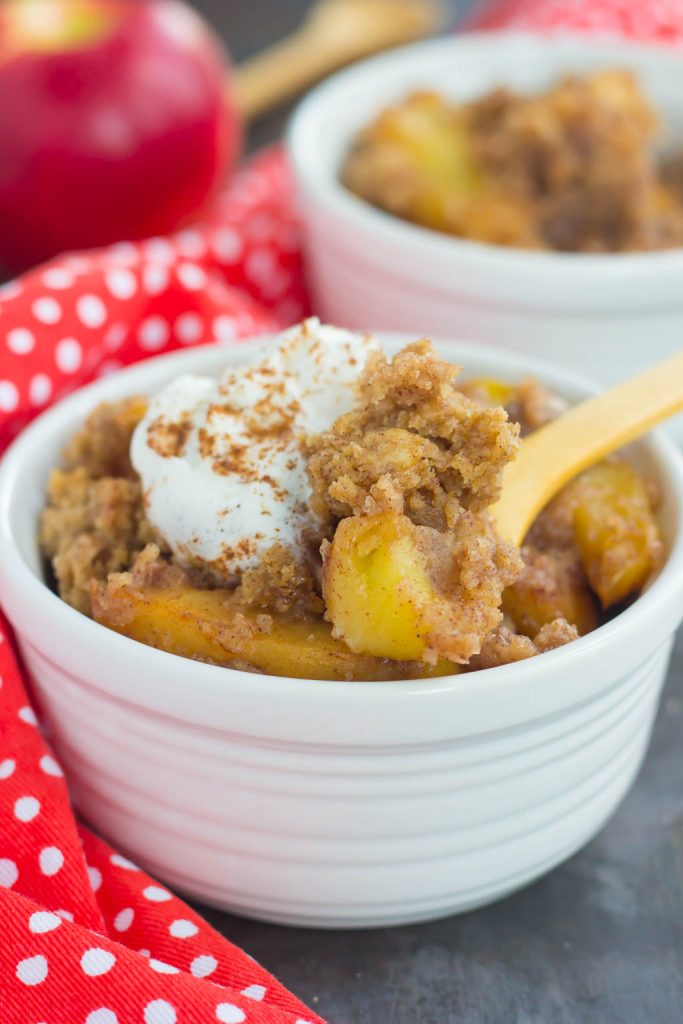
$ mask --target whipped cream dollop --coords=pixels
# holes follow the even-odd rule
[[[324,431],[340,415],[350,410],[355,402],[354,386],[372,351],[379,349],[379,342],[371,336],[324,325],[314,318],[285,332],[260,362],[226,370],[220,379],[188,375],[176,378],[151,400],[146,415],[135,430],[131,446],[131,462],[141,478],[148,518],[168,543],[181,566],[201,566],[217,583],[232,581],[247,568],[257,564],[264,551],[277,542],[298,551],[306,534],[316,527],[308,505],[310,492],[301,437]]]

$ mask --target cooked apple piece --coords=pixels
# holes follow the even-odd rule
[[[584,572],[570,551],[564,553],[556,551],[546,554],[529,545],[523,549],[524,567],[519,576],[503,595],[502,607],[504,612],[513,622],[517,631],[531,638],[535,637],[543,627],[560,618],[577,627],[578,634],[583,635],[597,627],[597,618],[595,602],[590,592]]]
[[[457,667],[442,661],[433,666],[363,656],[352,652],[343,642],[332,637],[330,625],[321,620],[299,620],[261,614],[239,607],[231,592],[222,590],[200,590],[184,586],[172,588],[144,587],[119,582],[113,576],[108,585],[99,586],[93,593],[93,615],[97,621],[135,640],[181,656],[222,665],[246,665],[265,673],[296,678],[371,681],[443,675],[457,671]]]
[[[480,649],[483,639],[501,620],[499,606],[503,587],[513,579],[520,566],[515,551],[498,540],[487,516],[463,512],[455,531],[446,533],[415,524],[406,516],[393,513],[343,518],[324,554],[323,590],[329,618],[336,634],[355,652],[388,658],[434,661],[440,656],[463,664]]]
[[[416,544],[414,532],[408,520],[399,515],[384,514],[367,517],[349,517],[339,523],[332,543],[325,553],[323,587],[328,617],[333,624],[336,635],[343,638],[353,651],[399,659],[419,660],[424,656],[429,628],[426,612],[431,602],[436,599],[423,557]]]
[[[642,588],[661,559],[662,546],[659,530],[645,482],[628,462],[615,460],[601,463],[583,473],[573,485],[575,505],[573,522],[576,541],[580,551],[581,559],[591,585],[605,608],[618,603]]]
[[[432,93],[414,93],[403,103],[387,109],[359,136],[348,157],[343,172],[343,180],[350,189],[370,202],[398,215],[438,228],[444,228],[452,217],[459,214],[461,203],[481,190],[480,172],[471,145],[463,116],[441,97]]]

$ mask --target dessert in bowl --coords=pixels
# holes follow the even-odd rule
[[[375,336],[338,329],[311,319],[290,329],[262,359],[244,367],[230,368],[219,378],[183,374],[156,394],[98,406],[67,445],[61,466],[52,472],[39,536],[62,598],[103,624],[160,649],[219,664],[279,675],[364,681],[442,675],[521,660],[584,636],[638,595],[660,567],[663,545],[656,516],[658,487],[618,454],[576,477],[537,517],[521,551],[500,537],[487,509],[500,497],[503,469],[515,456],[520,437],[555,419],[565,403],[532,379],[513,384],[495,379],[460,379],[461,368],[438,356],[428,339],[417,340],[389,358]]]
[[[543,92],[528,94],[501,87],[463,104],[433,92],[415,92],[379,113],[354,139],[341,170],[341,181],[350,191],[383,210],[418,224],[473,241],[519,248],[563,252],[628,252],[675,248],[683,245],[683,193],[677,172],[681,156],[675,152],[665,158],[655,152],[663,134],[660,119],[631,71],[616,68],[562,78]]]
[[[679,56],[671,50],[616,39],[505,33],[473,33],[411,46],[345,70],[312,92],[299,107],[289,131],[289,148],[299,191],[316,308],[325,318],[352,327],[376,327],[459,336],[545,358],[610,384],[676,351],[683,329],[683,305],[676,286],[683,268],[678,192],[658,170],[661,159],[683,139],[683,102],[678,86]],[[593,147],[593,189],[556,188],[540,205],[527,193],[539,155],[525,148],[534,129],[547,128],[548,105],[561,108],[560,124],[582,107],[594,120],[583,133],[604,143]],[[426,130],[416,148],[424,156],[425,144],[440,184],[426,193],[393,162],[379,143],[388,130],[404,132],[408,113],[412,130]],[[645,106],[627,89],[606,89],[636,111],[606,141],[605,126],[613,114],[576,96],[611,69],[632,75]],[[433,132],[434,122],[452,121],[453,110],[477,124],[477,148],[488,169],[483,176]],[[550,172],[568,185],[576,172],[575,153],[550,139],[545,152]],[[649,108],[655,112],[661,126],[654,151]],[[380,196],[377,190],[389,177],[393,185]],[[344,184],[343,177],[366,197],[361,199]],[[682,436],[679,417],[670,428]],[[558,113],[548,127],[557,133]],[[497,131],[486,137],[492,119]],[[410,106],[405,98],[422,93]]]
[[[566,630],[581,617],[574,609],[538,657],[538,608],[526,598],[526,633],[483,617],[479,645],[493,667],[472,671],[477,653],[442,645],[474,631],[423,629],[432,593],[419,604],[418,631],[403,626],[397,639],[423,640],[419,649],[370,651],[343,590],[326,589],[325,576],[335,579],[335,555],[363,601],[365,554],[380,551],[373,572],[400,607],[401,587],[386,575],[385,534],[364,538],[360,570],[338,537],[392,513],[411,525],[389,536],[393,564],[411,579],[435,584],[428,558],[434,543],[415,544],[415,529],[444,534],[471,527],[457,564],[465,564],[472,546],[490,560],[478,583],[505,588],[515,559],[484,527],[492,466],[514,448],[516,429],[499,404],[502,398],[519,421],[558,410],[548,391],[572,402],[590,393],[590,386],[518,357],[441,342],[432,353],[409,337],[379,339],[386,355],[372,349],[373,339],[336,333],[325,342],[345,348],[361,390],[334,403],[326,393],[323,423],[306,423],[306,474],[295,463],[283,425],[274,432],[271,402],[260,408],[258,422],[280,440],[247,468],[236,448],[240,432],[219,427],[241,406],[244,421],[260,400],[250,387],[286,361],[283,348],[204,349],[154,360],[85,389],[43,416],[17,441],[3,463],[0,491],[1,590],[55,745],[69,772],[75,800],[89,820],[162,878],[194,896],[256,916],[309,924],[377,924],[420,919],[477,905],[520,886],[567,856],[597,830],[625,792],[644,753],[681,605],[681,457],[667,441],[654,437],[608,467],[637,500],[646,565],[631,593],[643,591],[633,602],[603,622],[581,622],[582,637]],[[131,451],[148,501],[132,500],[141,536],[86,589],[94,611],[125,599],[105,628],[58,597],[45,583],[38,539],[48,478],[66,445],[67,460],[127,457],[131,418],[137,422]],[[276,489],[265,479],[282,458],[292,494],[308,480],[309,509],[291,505],[279,528],[296,524],[297,542],[307,539],[318,498],[326,554],[320,587],[265,586],[252,548],[226,535],[218,557],[208,534],[185,520],[191,506],[215,525],[213,480],[196,488],[207,467],[196,462],[190,482],[163,478],[171,465],[185,474],[178,445],[199,446],[201,429],[210,458],[238,468],[272,496]],[[316,622],[348,647],[347,669],[324,678],[257,663],[258,651],[234,651],[235,630],[220,633],[223,654],[178,648],[180,617],[189,635],[214,643],[206,604],[187,616],[187,594],[238,591],[252,571],[240,614],[256,599],[265,647],[277,646],[279,617],[293,612],[270,603],[323,597],[331,623],[318,610]],[[406,359],[412,364],[410,378],[436,387],[447,406],[451,442],[435,446],[460,468],[451,488],[408,487],[404,430],[422,444],[428,430],[408,428],[405,413],[410,404]],[[366,421],[389,374],[402,380],[390,425]],[[268,501],[249,510],[247,528],[266,553],[274,547],[263,523]],[[175,619],[159,611],[145,586],[164,596],[167,572],[176,573]],[[88,436],[82,426],[103,402],[109,403],[110,442],[105,453],[91,418]],[[213,417],[230,449],[218,448],[195,401],[201,391],[204,414],[214,405],[218,387],[223,407]],[[296,372],[284,389],[291,404],[325,377]],[[380,487],[366,487],[374,453],[385,461],[393,450],[396,462]],[[76,579],[74,552],[64,547],[56,571],[60,587]],[[298,649],[320,654],[307,610]],[[90,511],[119,515],[122,503],[91,498]],[[581,495],[584,506],[604,500],[605,479]],[[389,675],[368,673],[368,662],[405,666]],[[420,449],[420,465],[435,467],[440,453]],[[133,493],[140,484],[127,468],[117,478]],[[466,365],[469,381],[457,390],[454,363]],[[582,592],[592,616],[597,575]],[[119,633],[142,622],[144,644]],[[483,507],[472,507],[473,466]],[[225,471],[227,503],[240,503]],[[468,424],[456,454],[454,425]],[[497,650],[484,647],[490,631],[499,632]],[[480,441],[477,459],[466,457],[476,433]],[[499,602],[485,599],[483,607],[495,619]],[[349,437],[359,461],[349,473]],[[521,660],[504,665],[514,647],[522,647]],[[141,550],[148,564],[125,569]],[[62,591],[76,605],[86,590]],[[403,512],[375,505],[402,500]],[[149,406],[130,406],[133,396],[146,396]],[[83,516],[83,503],[70,502],[73,516]],[[372,386],[372,402],[363,404],[363,388]],[[308,325],[308,340],[315,344],[318,327]],[[111,404],[118,405],[118,422],[111,427]],[[344,377],[337,359],[332,380]],[[447,563],[451,548],[437,548]]]

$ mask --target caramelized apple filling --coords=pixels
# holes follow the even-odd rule
[[[65,449],[63,465],[52,473],[39,537],[61,598],[110,628],[149,645],[192,659],[277,675],[315,679],[379,680],[423,677],[506,664],[553,649],[590,631],[639,593],[662,560],[662,545],[655,515],[657,498],[652,486],[622,457],[613,457],[578,477],[539,515],[520,553],[497,536],[487,509],[499,496],[502,470],[515,453],[519,434],[536,429],[560,412],[563,404],[533,381],[514,384],[485,378],[459,382],[459,369],[440,359],[426,340],[409,345],[391,360],[374,351],[358,379],[355,404],[320,434],[300,438],[308,469],[309,510],[316,528],[302,535],[298,548],[273,543],[232,585],[219,584],[200,564],[184,564],[148,519],[142,485],[128,457],[132,434],[146,410],[141,398],[98,407]]]
[[[459,104],[433,93],[416,93],[384,111],[359,134],[346,158],[341,179],[350,190],[372,204],[402,218],[430,228],[472,240],[521,248],[586,252],[611,252],[656,249],[683,245],[683,204],[677,175],[657,166],[654,153],[659,120],[629,71],[609,70],[582,77],[567,77],[542,94],[529,96],[500,88],[475,101]]]

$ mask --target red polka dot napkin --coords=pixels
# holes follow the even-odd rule
[[[221,936],[163,886],[75,822],[61,769],[41,733],[12,650],[9,628],[0,613],[0,922],[0,1024],[323,1024],[263,968]],[[307,312],[298,227],[292,208],[292,187],[283,155],[278,150],[260,157],[234,181],[209,219],[176,236],[61,258],[0,289],[0,449],[44,406],[91,379],[150,355],[209,341],[228,343],[296,321]]]
[[[309,310],[303,276],[299,228],[293,209],[291,179],[282,153],[278,150],[265,153],[234,179],[210,216],[191,229],[167,238],[152,238],[140,243],[124,243],[93,253],[68,255],[0,287],[0,451],[35,414],[61,396],[92,379],[151,355],[213,341],[224,344],[296,322]]]
[[[548,31],[566,30],[618,34],[646,42],[679,43],[683,40],[683,0],[490,0],[479,6],[477,13],[468,23],[468,27],[487,29],[509,28]]]
[[[319,1017],[307,1009],[264,969],[208,926],[202,919],[168,891],[82,826],[77,826],[71,811],[67,788],[58,763],[41,735],[10,646],[9,629],[0,615],[0,919],[4,928],[0,949],[0,1021],[4,1024],[205,1024],[212,1022],[256,1024],[322,1024]]]

